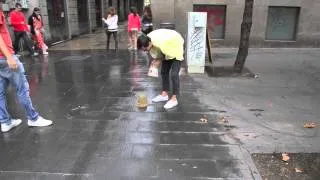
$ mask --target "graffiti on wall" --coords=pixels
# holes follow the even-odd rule
[[[187,49],[187,57],[188,65],[197,66],[197,67],[201,67],[199,71],[198,69],[197,72],[202,72],[204,66],[205,60],[205,53],[206,43],[205,45],[206,39],[206,31],[207,23],[206,25],[207,15],[206,13],[193,12],[189,12],[188,15],[188,28]]]
[[[195,27],[195,16],[193,16],[192,24],[193,30],[191,33],[190,42],[189,52],[191,53],[191,59],[197,59],[201,58],[203,54],[202,52],[205,47],[203,43],[201,42],[205,41],[204,36],[205,38],[204,32],[205,34],[205,29],[203,28],[199,28]]]
[[[210,36],[211,37],[215,39],[223,39],[224,37],[225,22],[225,18],[226,6],[222,5],[194,5],[194,12],[207,12],[207,23],[208,29]]]
[[[29,0],[6,0],[5,3],[6,4],[10,7],[8,8],[14,8],[16,3],[20,3],[22,6],[22,8],[27,9],[29,8]]]

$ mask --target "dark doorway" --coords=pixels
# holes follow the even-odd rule
[[[67,21],[66,16],[65,5],[65,1],[63,0],[49,0],[47,1],[47,5],[49,24],[51,36],[51,42],[56,42],[68,39],[68,33],[66,25],[67,24],[66,21]]]
[[[144,3],[144,1],[142,0],[131,0],[130,3],[130,7],[134,6],[135,7],[137,8],[139,14],[141,15],[143,11]]]
[[[89,33],[89,23],[88,6],[88,0],[77,0],[78,10],[78,16],[79,28],[80,34]]]
[[[124,20],[127,20],[127,17],[129,13],[128,7],[129,5],[128,4],[128,0],[124,0],[123,6],[123,10]]]
[[[108,0],[108,5],[109,7],[112,6],[112,0]]]
[[[119,21],[122,21],[122,16],[120,4],[120,0],[117,0],[117,10],[119,18]]]
[[[96,17],[96,21],[97,27],[102,27],[102,19],[101,21],[102,17],[102,11],[101,4],[102,6],[101,1],[102,0],[95,0]]]

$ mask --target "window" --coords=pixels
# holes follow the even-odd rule
[[[225,35],[225,24],[226,10],[226,6],[224,5],[194,5],[194,11],[197,12],[207,12],[207,24],[209,32],[210,37],[214,39],[224,39]]]
[[[277,7],[271,6],[270,8],[269,6],[268,17],[267,27],[266,38],[268,40],[295,40],[296,38],[296,33],[300,9],[299,7]]]

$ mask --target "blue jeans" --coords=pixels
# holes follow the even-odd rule
[[[6,92],[9,83],[11,83],[16,89],[17,96],[20,103],[24,108],[27,114],[28,119],[34,121],[38,118],[39,114],[35,110],[32,104],[31,97],[30,99],[29,92],[29,85],[25,75],[25,71],[23,65],[20,61],[15,55],[14,58],[16,61],[18,65],[18,67],[17,71],[13,71],[13,70],[9,68],[7,62],[5,58],[0,58],[0,123],[4,123],[11,124],[11,117],[7,111]]]

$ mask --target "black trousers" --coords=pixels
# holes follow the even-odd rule
[[[32,47],[32,43],[30,39],[25,31],[14,31],[15,38],[14,45],[13,43],[15,53],[17,53],[19,50],[19,42],[21,38],[24,40],[24,44],[26,45],[27,49],[30,53],[30,54],[34,54],[35,51],[34,50]]]
[[[170,70],[171,72],[171,77],[173,89],[173,95],[179,95],[180,85],[179,73],[181,65],[181,61],[179,61],[175,59],[170,59],[172,60],[162,60],[161,74],[162,78],[162,90],[168,92],[170,89]]]
[[[142,31],[144,34],[148,34],[153,31],[153,27],[151,26],[149,27],[148,27],[144,29],[142,29]]]
[[[118,48],[118,44],[117,31],[107,31],[109,30],[106,31],[107,37],[107,50],[109,50],[110,46],[110,38],[112,34],[115,42],[115,47],[116,51]]]

